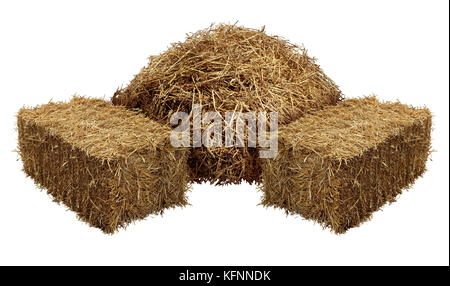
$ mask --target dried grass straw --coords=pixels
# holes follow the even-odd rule
[[[18,114],[19,153],[22,159],[25,173],[32,178],[53,197],[56,202],[61,202],[77,213],[80,219],[107,233],[111,233],[135,220],[144,218],[150,214],[161,214],[165,208],[186,205],[185,193],[187,189],[187,150],[182,148],[173,148],[169,143],[170,129],[122,107],[115,107],[103,100],[74,97],[69,103],[51,103],[34,108],[22,108]]]
[[[341,102],[337,105],[304,117],[280,129],[279,134],[279,152],[277,158],[264,160],[263,165],[263,205],[284,208],[287,213],[299,214],[305,218],[314,220],[338,233],[342,233],[369,219],[372,213],[388,202],[394,202],[398,195],[424,173],[430,149],[431,115],[428,109],[413,108],[399,103],[381,103],[374,97],[359,99],[351,99]]]
[[[314,59],[308,56],[305,49],[292,44],[280,37],[267,35],[263,29],[257,30],[231,25],[220,24],[188,35],[186,41],[175,43],[166,51],[159,55],[150,57],[148,65],[139,72],[126,88],[118,90],[112,98],[113,104],[141,109],[148,117],[161,123],[168,124],[170,116],[177,111],[191,112],[194,103],[202,105],[203,112],[217,111],[224,117],[224,112],[257,112],[262,111],[279,113],[279,124],[285,124],[297,119],[309,111],[336,104],[341,98],[341,92],[332,80],[325,75]],[[253,148],[202,147],[193,149],[189,159],[192,181],[199,182],[208,181],[219,184],[238,183],[242,181],[253,182],[260,182],[261,176],[260,163],[257,150]]]

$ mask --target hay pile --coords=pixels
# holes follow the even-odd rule
[[[279,153],[275,159],[265,159],[263,163],[263,205],[284,208],[289,213],[297,213],[308,219],[313,219],[337,233],[342,233],[370,218],[371,214],[387,202],[393,202],[402,189],[410,186],[425,170],[425,166],[430,150],[431,115],[427,109],[416,109],[397,103],[380,103],[374,97],[345,100],[337,105],[304,117],[280,129],[279,136]]]
[[[175,43],[166,51],[150,58],[148,63],[125,88],[116,91],[110,104],[104,100],[75,97],[68,103],[50,103],[36,108],[22,109],[18,112],[19,152],[23,161],[24,171],[59,202],[63,203],[78,214],[79,218],[109,234],[150,214],[160,214],[165,208],[187,205],[185,194],[189,182],[208,182],[218,184],[263,182],[263,205],[284,208],[287,213],[295,213],[316,221],[338,233],[342,233],[366,220],[385,203],[390,202],[424,172],[430,148],[431,114],[426,108],[419,109],[396,103],[381,103],[374,97],[344,100],[338,87],[321,69],[305,50],[279,37],[266,35],[265,31],[221,24],[188,35],[184,42]],[[223,127],[223,139],[227,127],[234,132],[239,120],[246,121],[241,115],[247,112],[277,112],[279,131],[278,153],[275,159],[259,159],[260,147],[248,146],[249,130],[245,135],[245,147],[223,145],[219,147],[194,147],[191,134],[191,149],[175,147],[170,144],[171,129],[169,123],[172,115],[179,111],[189,113],[191,131],[193,126],[195,105],[201,105],[202,115],[216,110],[225,122],[226,113],[233,112],[233,120]],[[211,126],[203,123],[200,133],[205,133]]]
[[[237,112],[257,111],[278,112],[279,124],[285,124],[297,119],[309,111],[336,104],[341,98],[341,92],[332,80],[327,77],[316,63],[314,59],[308,56],[305,49],[294,45],[279,37],[266,35],[264,29],[256,30],[230,25],[217,25],[187,36],[187,41],[173,44],[171,48],[159,55],[150,57],[148,65],[139,72],[126,88],[117,91],[112,98],[113,104],[125,106],[129,108],[139,108],[147,117],[168,125],[170,116],[177,111],[191,112],[194,104],[201,104],[203,112],[218,111],[223,116],[226,111]],[[193,148],[189,160],[192,181],[197,182],[208,181],[219,184],[238,183],[243,180],[251,183],[260,181],[260,163],[257,150],[250,148],[203,147]]]
[[[182,206],[186,204],[185,194],[187,186],[187,149],[172,147],[169,142],[170,129],[122,107],[115,107],[105,101],[97,99],[88,99],[75,97],[68,103],[51,103],[31,109],[21,109],[18,114],[19,152],[23,161],[24,171],[51,194],[56,202],[61,202],[77,213],[80,219],[102,230],[106,233],[111,233],[135,220],[144,218],[150,214],[159,214],[167,207]]]

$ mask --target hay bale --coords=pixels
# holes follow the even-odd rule
[[[80,219],[107,233],[111,233],[135,220],[144,218],[148,215],[162,213],[165,208],[186,205],[185,193],[187,184],[187,149],[172,147],[169,143],[170,129],[122,107],[116,107],[103,100],[74,97],[69,103],[51,103],[34,108],[22,108],[18,114],[18,149],[23,162],[23,170],[41,187],[46,189],[56,202],[61,202],[77,213]]]
[[[194,104],[201,104],[203,113],[216,110],[224,117],[224,112],[278,112],[279,125],[288,123],[302,116],[309,111],[336,104],[341,98],[341,92],[332,80],[327,77],[303,47],[296,46],[277,36],[268,36],[263,29],[257,30],[223,24],[210,27],[192,34],[188,34],[185,42],[175,43],[166,51],[157,56],[150,57],[148,65],[139,72],[126,88],[118,90],[112,98],[113,104],[126,106],[130,108],[139,108],[152,119],[168,125],[170,116],[177,111],[191,112]],[[261,174],[259,156],[255,148],[202,147],[193,149],[189,161],[191,172],[191,179],[196,182],[208,181],[219,184],[238,183],[242,180],[252,183],[260,181]]]
[[[280,129],[279,134],[279,153],[275,159],[265,159],[263,163],[263,205],[283,208],[289,213],[299,214],[305,218],[314,220],[338,233],[343,233],[350,228],[358,226],[362,222],[368,220],[372,214],[387,202],[394,202],[396,197],[403,189],[408,187],[425,171],[426,163],[430,150],[431,115],[428,109],[418,109],[397,103],[379,103],[374,96],[362,99],[348,99],[334,106],[304,117]]]

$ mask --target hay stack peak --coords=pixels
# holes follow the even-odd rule
[[[113,95],[113,103],[123,104],[134,108],[138,107],[154,119],[167,123],[170,116],[175,110],[190,111],[193,103],[199,103],[207,110],[228,111],[278,111],[281,124],[293,121],[311,108],[320,108],[324,105],[335,104],[341,97],[341,92],[332,80],[327,77],[316,63],[314,58],[309,57],[305,49],[289,42],[280,37],[266,35],[264,28],[257,30],[231,25],[220,24],[188,35],[186,41],[174,43],[168,50],[157,56],[150,56],[148,65],[141,70],[125,89],[119,90]]]

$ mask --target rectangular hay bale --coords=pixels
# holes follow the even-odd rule
[[[115,106],[103,100],[75,97],[68,103],[50,103],[34,108],[22,108],[18,114],[18,150],[23,162],[23,170],[41,187],[46,189],[56,202],[61,202],[77,213],[79,218],[93,226],[99,228],[106,233],[111,233],[135,220],[144,218],[150,214],[159,214],[166,208],[186,205],[185,193],[187,189],[187,149],[171,147],[169,139],[171,129],[123,107]]]
[[[329,227],[336,233],[342,233],[369,219],[372,213],[388,202],[393,202],[403,189],[408,187],[425,171],[426,163],[430,150],[431,114],[427,108],[417,109],[398,103],[380,103],[374,96],[361,99],[350,99],[302,118],[279,129],[279,151],[276,158],[263,160],[263,205],[284,208],[288,213],[299,214],[305,218],[314,220],[325,227]]]

